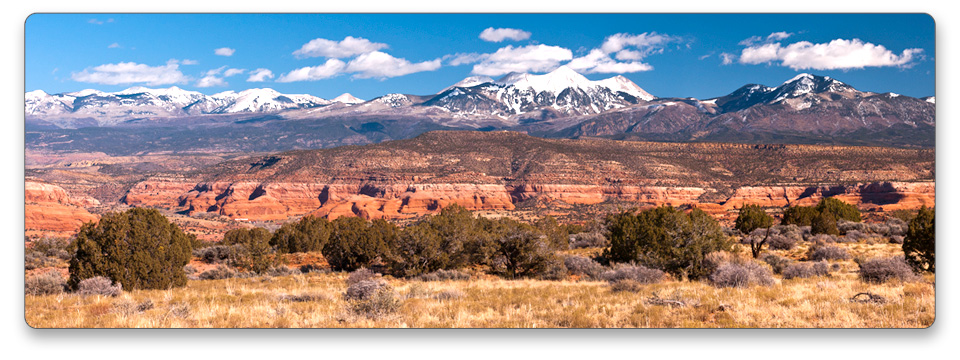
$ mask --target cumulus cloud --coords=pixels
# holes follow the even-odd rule
[[[88,23],[98,25],[102,25],[105,23],[113,23],[114,21],[113,17],[106,20],[99,20],[95,18],[93,18],[88,20]]]
[[[264,68],[259,68],[254,70],[249,73],[250,75],[246,81],[251,82],[263,82],[267,79],[271,79],[275,77],[271,70]]]
[[[194,60],[186,59],[184,59],[180,61],[180,64],[185,65],[194,65],[198,64],[198,61]]]
[[[347,36],[341,41],[337,41],[320,38],[314,39],[305,44],[299,49],[292,53],[298,58],[323,57],[334,58],[344,58],[380,50],[389,47],[385,44],[372,42],[366,39],[357,37]]]
[[[483,40],[490,42],[501,42],[507,39],[515,41],[519,41],[527,39],[531,36],[531,33],[523,30],[510,28],[495,28],[491,27],[482,31],[479,37]]]
[[[110,85],[143,83],[149,86],[163,85],[188,82],[190,79],[179,70],[179,64],[174,60],[162,66],[152,66],[130,62],[122,62],[115,64],[106,64],[86,69],[77,73],[72,73],[71,77],[74,81]]]
[[[109,48],[122,48],[122,46],[115,42],[115,43],[110,44],[108,47]]]
[[[196,86],[201,88],[212,87],[222,87],[228,85],[226,81],[222,78],[214,75],[207,75],[197,81]]]
[[[237,75],[242,74],[247,70],[243,69],[240,69],[232,68],[224,71],[224,77],[229,77]]]
[[[648,71],[654,69],[651,65],[636,61],[624,62],[619,62],[610,57],[607,53],[600,49],[593,49],[587,55],[573,59],[565,65],[579,73],[631,73],[635,72]]]
[[[626,48],[631,47],[635,49],[631,53],[635,58],[630,60],[639,60],[648,55],[663,52],[663,46],[669,43],[682,41],[680,37],[651,32],[651,33],[632,34],[622,33],[615,34],[607,37],[599,48],[608,54],[618,52]]]
[[[479,75],[496,76],[514,72],[544,72],[549,71],[559,66],[561,62],[573,59],[571,50],[561,47],[538,44],[519,47],[508,46],[498,49],[495,53],[479,56],[480,62],[473,67],[472,73]]]
[[[216,55],[229,57],[233,55],[234,54],[236,50],[228,47],[224,47],[222,48],[218,48],[213,51]]]
[[[281,76],[277,80],[277,82],[286,82],[307,81],[320,80],[330,78],[340,74],[346,67],[346,63],[338,59],[328,59],[324,64],[317,66],[299,68]]]
[[[359,78],[381,78],[381,79],[406,75],[418,72],[437,70],[441,65],[441,59],[437,59],[418,63],[412,63],[405,59],[397,58],[383,52],[376,51],[359,55],[348,63],[346,69],[347,72],[355,73],[352,77]]]
[[[923,50],[918,48],[906,49],[899,54],[894,53],[883,46],[861,41],[857,39],[848,40],[844,39],[836,39],[826,43],[815,44],[805,41],[798,42],[784,46],[778,43],[749,46],[742,51],[738,61],[743,64],[778,63],[782,66],[789,67],[794,70],[813,69],[817,70],[860,69],[867,67],[911,67],[917,59],[921,57]]]

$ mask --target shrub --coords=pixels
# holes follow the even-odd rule
[[[362,281],[374,280],[380,278],[379,274],[376,273],[369,269],[365,268],[360,268],[350,273],[347,278],[346,282],[348,286],[355,284]]]
[[[39,295],[58,294],[64,291],[66,287],[66,278],[58,271],[54,270],[51,270],[27,277],[25,281],[25,293],[28,295]]]
[[[795,241],[803,241],[804,229],[801,227],[796,225],[790,224],[785,225],[779,225],[774,227],[774,230],[780,235],[793,239]]]
[[[813,219],[819,212],[814,207],[794,206],[784,210],[782,224],[788,225],[807,226],[811,226]]]
[[[903,244],[905,238],[904,236],[894,235],[889,238],[889,242],[895,244]]]
[[[837,220],[837,225],[838,231],[842,234],[846,234],[850,231],[871,232],[871,228],[870,224],[859,222],[855,222],[843,219]]]
[[[621,279],[611,283],[611,291],[616,292],[638,292],[643,289],[643,284],[637,281],[629,279]]]
[[[258,274],[262,274],[272,267],[279,265],[281,257],[272,254],[272,249],[270,245],[271,235],[269,231],[263,228],[256,228],[252,229],[237,229],[229,231],[224,235],[223,243],[226,245],[237,245],[234,249],[236,257],[235,265],[244,267]]]
[[[603,234],[599,232],[587,232],[583,233],[573,234],[570,248],[574,249],[598,247],[604,247],[609,246],[609,242]]]
[[[611,246],[604,251],[604,257],[616,262],[637,262],[645,266],[660,269],[678,277],[701,278],[710,274],[704,269],[703,262],[704,256],[710,252],[731,249],[731,241],[723,233],[717,221],[700,209],[694,209],[688,214],[669,206],[662,206],[657,208],[646,210],[634,215],[629,212],[609,215],[606,220]]]
[[[213,280],[228,279],[238,277],[238,273],[233,269],[225,265],[220,264],[216,268],[202,272],[198,278],[201,280]]]
[[[468,280],[472,277],[470,275],[462,271],[458,270],[439,270],[437,271],[420,275],[415,278],[416,280],[423,281],[441,281],[456,280],[454,281],[463,280]]]
[[[910,221],[908,229],[903,241],[902,248],[905,255],[906,263],[917,272],[928,271],[935,274],[935,213],[934,209],[923,206],[915,217]]]
[[[704,270],[708,273],[712,273],[718,268],[722,265],[730,262],[734,260],[735,256],[727,251],[716,251],[708,254],[704,257],[703,264]]]
[[[761,260],[771,266],[772,269],[775,274],[779,274],[783,273],[784,269],[794,263],[794,261],[788,258],[783,257],[773,254],[766,254],[760,258]]]
[[[864,281],[874,283],[882,283],[892,279],[898,279],[902,281],[917,281],[920,277],[915,274],[903,257],[897,256],[886,258],[873,258],[860,263],[859,276]]]
[[[332,227],[328,219],[311,216],[305,216],[298,221],[285,224],[278,229],[274,233],[269,242],[271,246],[276,246],[278,251],[284,253],[295,253],[302,252],[321,251],[329,239],[331,233]]]
[[[542,280],[564,280],[568,278],[569,274],[563,260],[560,256],[551,255],[543,266],[542,270],[535,275]]]
[[[570,248],[569,234],[565,228],[561,226],[553,216],[547,215],[536,220],[533,225],[540,233],[544,235],[547,243],[555,250],[564,250]]]
[[[848,260],[850,257],[845,248],[831,245],[823,245],[821,246],[814,246],[809,249],[807,255],[807,259],[813,261],[836,260]]]
[[[361,300],[370,299],[379,289],[388,287],[388,284],[382,280],[374,280],[359,280],[349,285],[343,297],[347,300]]]
[[[820,234],[816,235],[811,235],[807,237],[807,241],[813,242],[817,244],[830,243],[836,243],[841,242],[839,237],[835,235],[825,234]]]
[[[784,279],[800,278],[804,278],[816,276],[828,276],[830,271],[830,266],[825,260],[813,263],[805,262],[795,263],[788,266],[782,272]]]
[[[624,280],[629,280],[641,284],[650,284],[662,281],[665,275],[663,271],[648,268],[641,265],[618,265],[614,269],[603,272],[600,276],[600,278],[608,282],[613,283]]]
[[[327,270],[315,264],[306,264],[301,266],[300,265],[299,271],[304,274],[311,273],[321,272],[325,272]]]
[[[557,267],[556,265],[562,266],[553,250],[544,236],[531,226],[512,220],[504,218],[495,221],[496,231],[491,254],[488,264],[493,272],[511,278],[544,276]]]
[[[432,216],[404,229],[396,241],[394,262],[391,266],[397,276],[414,276],[439,270],[461,268],[471,263],[482,264],[488,262],[494,246],[493,240],[496,222],[480,218],[475,218],[472,213],[463,207],[455,204],[443,208],[439,214]]]
[[[861,216],[859,211],[856,206],[844,202],[835,198],[824,198],[816,205],[816,211],[822,214],[830,214],[836,221],[841,219],[856,222],[861,222]]]
[[[796,243],[796,239],[794,238],[781,235],[773,235],[769,237],[767,242],[769,249],[776,250],[790,250],[794,248]]]
[[[749,261],[741,263],[736,263],[732,262],[724,264],[717,268],[709,277],[713,284],[720,287],[745,287],[753,285],[759,285],[768,286],[774,284],[774,279],[769,269],[753,261]]]
[[[590,258],[582,256],[572,255],[574,256],[568,256],[564,258],[564,264],[567,270],[570,274],[584,277],[590,279],[597,279],[604,270],[602,265]]]
[[[437,293],[432,297],[440,301],[447,300],[452,300],[462,298],[465,294],[461,290],[455,289],[448,289]]]
[[[901,236],[905,235],[909,227],[908,223],[898,218],[893,218],[887,220],[885,224],[889,230],[888,235],[893,236],[897,236],[897,235]]]
[[[108,278],[100,276],[85,279],[79,282],[77,289],[77,293],[81,295],[91,295],[114,296],[118,296],[122,291],[122,284],[119,283],[115,284]]]
[[[384,220],[380,219],[370,222],[358,217],[340,217],[332,222],[332,230],[330,238],[323,248],[322,252],[332,268],[337,271],[350,271],[372,265],[377,261],[390,258],[391,248],[397,237],[397,227]]]
[[[749,233],[760,228],[768,228],[772,226],[773,222],[773,217],[769,215],[758,205],[744,205],[740,210],[737,218],[735,222],[735,228],[745,234]]]
[[[265,272],[261,273],[266,276],[274,277],[279,276],[284,276],[297,275],[301,274],[300,270],[295,268],[290,268],[284,265],[268,268]]]
[[[134,208],[121,213],[106,213],[96,224],[92,223],[83,224],[70,248],[75,254],[70,262],[70,278],[68,285],[75,290],[82,280],[99,276],[107,277],[129,289],[165,289],[186,285],[187,279],[181,268],[190,261],[192,246],[195,236],[186,234],[176,225],[168,221],[159,211],[154,209]]]
[[[231,265],[235,265],[239,262],[241,254],[243,250],[243,245],[216,245],[193,250],[193,255],[202,261],[209,264],[214,264],[225,263]]]
[[[377,319],[396,312],[402,307],[402,302],[398,299],[394,290],[388,286],[383,286],[376,289],[367,297],[350,301],[350,308],[355,314],[365,316],[369,318]]]
[[[814,217],[811,224],[811,228],[812,234],[822,234],[839,235],[839,231],[837,228],[837,224],[836,219],[833,214],[829,213],[821,213]]]

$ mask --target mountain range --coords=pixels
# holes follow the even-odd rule
[[[40,90],[25,93],[25,116],[28,128],[49,130],[100,127],[128,127],[161,126],[178,128],[204,126],[241,126],[251,124],[280,131],[296,132],[298,128],[322,126],[340,128],[329,135],[350,138],[349,143],[361,144],[415,136],[434,129],[511,130],[547,137],[601,137],[636,140],[830,143],[933,147],[935,134],[935,97],[917,98],[890,93],[864,92],[833,78],[802,73],[775,87],[750,83],[724,96],[707,99],[656,97],[621,75],[594,82],[567,67],[561,67],[547,74],[510,73],[498,79],[471,76],[432,95],[387,94],[365,102],[346,93],[330,101],[310,95],[288,95],[269,89],[253,89],[206,95],[173,87],[166,89],[132,88],[113,93],[90,90],[50,95]],[[320,137],[309,144],[297,144],[285,149],[337,146],[346,143]]]

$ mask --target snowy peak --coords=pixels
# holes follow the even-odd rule
[[[816,94],[826,92],[835,92],[840,93],[854,91],[856,90],[846,84],[826,76],[818,76],[806,73],[802,73],[787,81],[773,90],[774,98],[771,102],[776,102],[788,98],[793,98],[801,96],[805,94]]]
[[[451,89],[458,87],[462,87],[464,88],[471,87],[487,83],[494,83],[495,81],[491,78],[487,76],[470,76],[452,85],[445,88],[436,94],[439,94]]]
[[[621,75],[617,75],[617,76],[594,82],[595,83],[616,92],[617,91],[627,93],[636,98],[648,101],[653,100],[655,97],[647,92],[632,81]]]
[[[349,93],[345,93],[331,100],[331,102],[337,102],[347,104],[358,104],[366,101],[354,96]]]
[[[528,75],[517,80],[511,85],[519,89],[531,89],[538,93],[546,91],[555,94],[559,94],[564,90],[568,88],[574,88],[587,89],[595,86],[592,82],[582,75],[565,66],[562,66],[549,73],[541,75]]]

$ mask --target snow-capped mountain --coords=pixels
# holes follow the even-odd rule
[[[524,73],[510,73],[491,83],[490,78],[469,77],[450,87],[423,103],[423,105],[440,107],[458,115],[491,115],[501,117],[507,117],[534,112],[555,114],[549,117],[573,115],[594,114],[635,104],[641,101],[649,101],[655,98],[625,77],[619,76],[594,82],[564,65],[551,72],[540,76]]]
[[[806,108],[823,100],[830,101],[842,98],[855,98],[868,96],[873,94],[858,91],[849,85],[827,76],[819,76],[803,73],[786,81],[778,87],[770,87],[754,84],[746,85],[728,95],[714,99],[719,107],[726,112],[741,110],[759,104],[774,104],[787,103],[797,109]]]
[[[358,104],[366,101],[354,96],[349,93],[345,93],[331,100],[332,103],[337,103],[337,102],[345,104]]]
[[[310,95],[297,95],[283,94],[271,89],[250,89],[239,92],[229,91],[208,96],[198,92],[184,90],[174,86],[166,89],[154,89],[136,86],[117,92],[107,92],[91,89],[59,94],[48,94],[40,90],[25,93],[25,115],[44,119],[54,124],[68,127],[76,119],[92,119],[98,126],[107,126],[133,119],[178,117],[191,115],[275,112],[288,109],[305,108],[327,105],[329,101]]]

